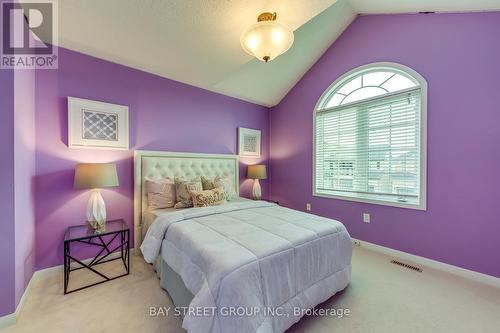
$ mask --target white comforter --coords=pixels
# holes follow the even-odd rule
[[[349,234],[340,222],[285,208],[264,201],[231,203],[215,207],[188,209],[159,216],[149,229],[141,248],[146,261],[152,264],[161,252],[163,258],[182,278],[186,286],[195,297],[189,306],[194,311],[184,316],[183,327],[191,333],[283,332],[303,316],[298,310],[311,308],[324,301],[347,286],[350,280],[352,247]],[[229,312],[242,310],[246,312],[243,316]]]

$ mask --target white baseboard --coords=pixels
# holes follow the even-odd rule
[[[419,256],[396,250],[357,239],[353,239],[353,244],[367,249],[376,252],[380,253],[400,259],[404,261],[408,261],[437,270],[453,274],[457,276],[494,287],[500,288],[500,278],[481,273],[455,266]]]
[[[13,325],[17,323],[17,320],[22,310],[31,291],[35,281],[41,277],[45,277],[50,275],[63,274],[64,265],[59,265],[57,266],[51,267],[36,271],[35,271],[28,284],[18,304],[14,313],[0,317],[0,329],[2,329]],[[120,256],[119,251],[109,255],[110,260],[116,258]],[[90,263],[93,258],[89,258],[87,259],[81,261],[86,264]],[[134,255],[134,249],[130,249],[130,255]]]
[[[2,329],[13,325],[16,324],[18,318],[25,304],[29,294],[31,291],[35,275],[38,272],[35,272],[30,280],[27,285],[14,313],[1,317],[0,318],[0,329]]]
[[[0,317],[0,330],[4,328],[6,328],[15,324],[16,324],[17,320],[16,313],[14,313]]]

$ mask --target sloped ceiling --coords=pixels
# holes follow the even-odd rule
[[[392,13],[430,11],[471,11],[500,9],[500,0],[300,0],[89,0],[58,0],[59,20],[59,45],[66,48],[209,90],[266,106],[275,106],[355,18],[358,13]],[[265,11],[277,11],[279,21],[287,25],[295,31],[295,43],[287,53],[266,64],[252,58],[241,49],[239,39],[244,29],[255,22],[258,14]]]

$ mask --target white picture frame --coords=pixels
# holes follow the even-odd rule
[[[261,157],[261,131],[259,130],[240,127],[238,130],[238,152],[239,156]]]
[[[114,104],[73,97],[68,97],[68,148],[106,149],[129,150],[129,125],[128,106]]]

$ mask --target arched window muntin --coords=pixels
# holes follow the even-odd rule
[[[425,84],[425,80],[418,73],[411,69],[402,65],[394,63],[377,63],[370,64],[356,68],[343,75],[339,78],[324,92],[316,106],[315,111],[333,108],[339,106],[348,105],[368,100],[372,98],[377,98],[394,94],[400,93],[406,90],[410,90],[421,88]],[[381,93],[369,97],[346,101],[352,94],[362,90],[370,89],[371,88],[381,90]],[[366,82],[365,77],[373,74],[387,73],[386,77],[380,79],[379,84],[375,84],[375,82]],[[357,80],[360,80],[360,85],[356,87],[348,92],[342,90]],[[404,80],[402,88],[398,89],[390,82],[396,79]],[[336,95],[344,96],[337,104],[336,102]]]
[[[356,68],[346,73],[333,82],[323,93],[316,104],[313,115],[313,196],[325,197],[344,200],[369,203],[382,205],[421,210],[426,210],[427,156],[427,82],[418,72],[404,65],[390,62],[380,62],[364,65]],[[407,203],[403,202],[393,202],[378,198],[362,197],[346,197],[342,195],[338,195],[319,193],[316,187],[316,164],[317,160],[316,155],[316,119],[318,114],[339,110],[342,110],[359,105],[365,105],[374,101],[393,98],[391,97],[406,94],[416,94],[420,96],[420,120],[419,137],[420,145],[419,149],[420,153],[419,174],[419,195],[418,202]],[[369,97],[346,102],[341,102],[330,104],[333,96],[354,80],[365,75],[379,72],[389,72],[393,75],[399,75],[412,83],[401,89],[386,89],[384,93]],[[347,96],[360,89],[353,89]],[[361,87],[369,87],[370,85],[363,86]]]

